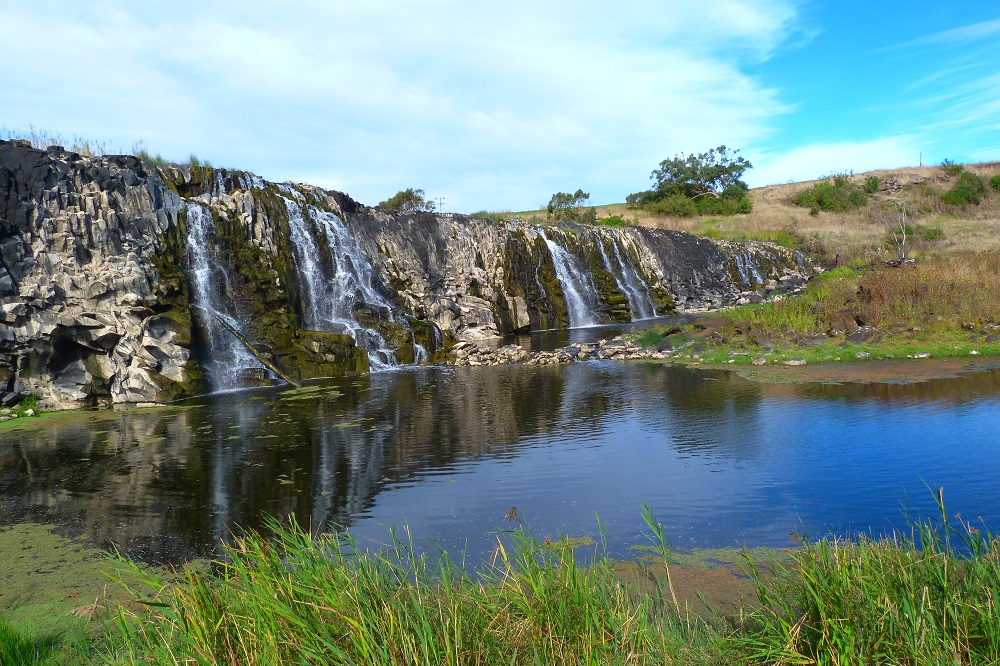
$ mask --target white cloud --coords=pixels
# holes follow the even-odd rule
[[[649,172],[663,158],[716,145],[761,142],[785,108],[776,92],[745,72],[744,65],[765,60],[797,30],[795,5],[788,1],[718,0],[699,3],[628,0],[616,3],[546,2],[469,3],[459,1],[334,3],[316,1],[284,6],[263,2],[175,3],[150,9],[118,2],[54,2],[43,6],[0,4],[0,23],[6,27],[0,55],[9,63],[0,104],[0,119],[10,126],[38,126],[105,139],[123,147],[142,137],[153,150],[181,160],[191,151],[216,163],[252,169],[272,179],[314,180],[371,204],[403,187],[422,187],[432,196],[444,195],[457,210],[534,206],[557,190],[585,188],[596,202],[615,201],[644,186]]]
[[[747,175],[746,181],[753,187],[819,178],[834,173],[851,172],[862,172],[877,169],[916,166],[920,159],[921,147],[913,137],[897,136],[862,142],[846,142],[806,145],[784,153],[756,156],[751,160],[755,166]]]

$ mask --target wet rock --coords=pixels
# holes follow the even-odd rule
[[[371,287],[384,295],[393,312],[366,302],[358,306],[357,319],[378,332],[401,362],[433,356],[457,341],[484,342],[512,332],[569,326],[568,305],[540,227],[520,222],[501,223],[451,214],[393,214],[363,206],[344,194],[304,185],[276,185],[242,171],[182,166],[155,167],[130,156],[85,157],[57,149],[42,152],[20,142],[0,141],[0,380],[3,401],[33,392],[47,410],[101,403],[158,402],[203,392],[207,387],[198,351],[205,348],[205,324],[191,309],[184,234],[189,204],[197,201],[217,224],[214,240],[232,276],[226,295],[241,306],[250,339],[294,377],[367,372],[365,351],[340,340],[324,340],[319,350],[303,319],[305,289],[299,283],[289,238],[288,209],[281,199],[287,196],[341,220],[377,274]],[[805,254],[763,243],[729,243],[656,228],[549,227],[543,231],[575,258],[594,279],[592,310],[600,322],[628,321],[630,303],[610,261],[627,261],[658,313],[700,311],[734,304],[770,284],[775,294],[796,289],[816,271]],[[545,363],[601,358],[644,358],[673,351],[671,346],[653,352],[617,345],[543,356]],[[454,351],[450,361],[472,364],[518,362],[524,350],[485,353],[479,347]]]
[[[766,358],[762,357],[757,357],[752,363],[752,365],[757,366],[763,366],[767,364],[767,362]]]

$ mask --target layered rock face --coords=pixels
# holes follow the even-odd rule
[[[101,403],[151,403],[268,380],[268,373],[241,345],[240,337],[294,378],[356,374],[391,365],[428,362],[456,341],[481,339],[530,330],[625,321],[687,310],[716,308],[755,298],[765,285],[796,288],[813,272],[812,264],[802,254],[771,245],[722,243],[674,232],[642,228],[540,227],[518,222],[499,223],[452,214],[397,215],[362,206],[343,194],[305,185],[273,184],[246,172],[198,167],[160,167],[129,156],[85,157],[56,148],[40,152],[20,142],[0,142],[0,401],[34,392],[43,408],[66,408]]]

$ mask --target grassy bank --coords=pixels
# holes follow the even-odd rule
[[[169,582],[135,565],[122,573],[139,604],[108,606],[109,616],[89,621],[93,640],[68,645],[69,634],[17,628],[0,617],[0,664],[217,664],[221,665],[340,664],[934,664],[996,663],[1000,658],[1000,619],[995,606],[1000,590],[1000,542],[982,527],[948,517],[940,500],[940,519],[916,521],[907,531],[888,538],[822,539],[786,551],[744,552],[753,593],[723,616],[697,607],[678,594],[676,562],[664,544],[662,528],[646,513],[655,538],[642,562],[625,564],[599,559],[584,566],[571,541],[539,542],[519,530],[499,536],[492,562],[471,575],[460,561],[418,553],[405,538],[378,553],[361,553],[348,535],[312,535],[293,523],[267,539],[254,533],[234,541],[212,567],[190,567]]]
[[[942,358],[1000,355],[1000,249],[981,252],[960,252],[894,268],[870,269],[836,268],[814,279],[801,294],[762,304],[741,306],[682,327],[663,327],[643,333],[638,339],[642,344],[672,350],[680,359],[716,364],[783,363],[796,358],[810,363],[850,361],[863,359]]]

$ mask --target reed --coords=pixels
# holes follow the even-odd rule
[[[473,575],[445,553],[419,554],[410,540],[394,535],[388,549],[363,553],[349,534],[312,535],[292,521],[288,527],[270,526],[277,536],[267,539],[253,533],[235,540],[210,571],[187,569],[182,581],[171,585],[149,575],[145,581],[155,593],[144,598],[149,613],[118,611],[114,638],[106,653],[110,664],[218,664],[256,666],[283,664],[599,664],[700,663],[699,648],[718,637],[705,624],[677,603],[669,584],[629,585],[605,559],[581,567],[569,542],[545,545],[521,530],[499,535],[491,564]],[[662,575],[644,578],[661,582]],[[658,566],[669,567],[665,558]]]
[[[851,540],[828,538],[805,543],[803,548],[792,552],[790,565],[774,559],[763,566],[747,557],[758,591],[760,607],[743,618],[742,629],[730,638],[748,664],[903,664],[990,664],[1000,662],[1000,621],[996,606],[1000,593],[1000,539],[959,519],[949,521],[941,490],[937,493],[939,519],[914,521],[909,529],[884,538],[862,537]]]

